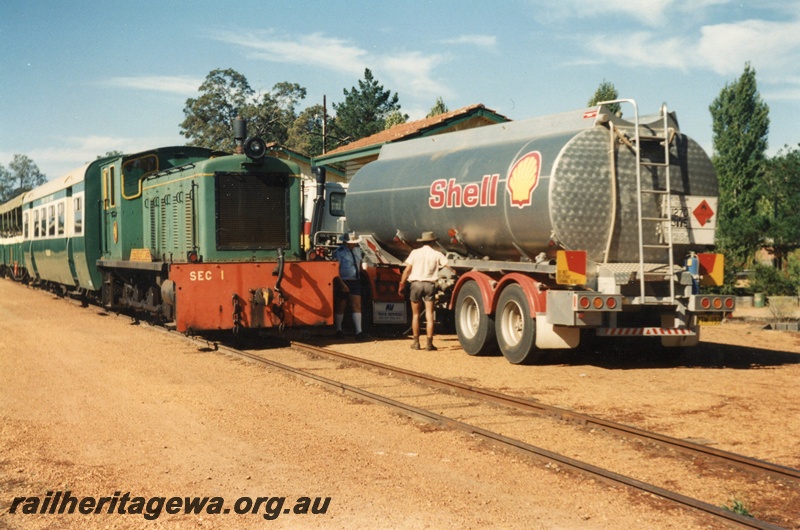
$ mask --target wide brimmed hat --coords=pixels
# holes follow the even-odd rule
[[[352,232],[348,233],[344,233],[341,237],[341,241],[344,243],[350,243],[355,244],[360,242],[361,240],[360,236],[358,236],[355,232]]]
[[[438,239],[434,234],[434,232],[430,231],[426,231],[422,233],[421,237],[417,239],[417,242],[430,242],[435,241]]]

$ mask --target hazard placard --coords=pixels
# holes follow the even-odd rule
[[[668,208],[665,195],[662,204],[662,212],[671,219],[672,239],[674,244],[699,245],[713,245],[715,241],[715,234],[717,214],[717,197],[711,197],[673,194]]]
[[[715,214],[714,210],[711,207],[708,202],[704,198],[697,207],[693,209],[692,213],[700,225],[702,227],[712,219]]]
[[[585,285],[587,280],[587,255],[586,251],[569,251],[561,250],[557,252],[556,269],[556,280],[559,285]]]

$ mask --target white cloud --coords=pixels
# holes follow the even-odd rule
[[[141,90],[154,91],[189,96],[196,94],[199,87],[204,80],[186,76],[147,76],[127,77],[119,76],[104,81],[102,83],[110,86]]]
[[[415,97],[422,98],[448,97],[452,95],[452,91],[445,85],[433,79],[433,72],[438,64],[443,61],[443,57],[436,55],[426,55],[419,52],[411,52],[409,53],[383,57],[379,59],[380,70],[387,72],[391,76],[393,85],[398,86],[403,86],[402,93],[406,93],[408,89]]]
[[[443,44],[468,45],[472,45],[485,48],[493,48],[497,45],[497,40],[496,36],[488,35],[462,35],[457,37],[443,40]]]
[[[569,18],[579,18],[583,19],[602,16],[613,17],[625,16],[635,19],[648,26],[655,27],[669,27],[676,22],[669,19],[674,15],[679,13],[682,19],[699,17],[710,7],[730,3],[732,0],[693,0],[689,2],[682,0],[608,0],[588,2],[584,0],[547,0],[549,14],[555,13],[562,20]],[[541,9],[541,0],[532,0],[532,5]],[[669,28],[674,31],[675,27]]]
[[[596,56],[601,56],[607,61],[618,63],[626,66],[659,68],[666,67],[685,70],[691,63],[692,51],[685,41],[677,37],[672,37],[664,39],[652,32],[637,32],[627,35],[611,34],[592,40],[590,53]]]
[[[320,33],[316,33],[296,38],[262,32],[244,33],[218,33],[216,38],[221,41],[241,47],[245,50],[248,57],[260,60],[296,64],[342,73],[361,79],[365,68],[370,68],[380,81],[384,76],[390,78],[392,88],[408,99],[420,98],[429,99],[439,96],[450,96],[452,91],[435,79],[433,73],[436,67],[445,60],[444,56],[437,54],[427,54],[415,51],[382,55],[369,52],[345,39],[328,37]]]
[[[698,56],[717,73],[725,75],[740,73],[745,62],[750,61],[758,72],[775,80],[798,73],[798,66],[797,58],[800,51],[800,21],[776,22],[761,20],[747,20],[743,22],[705,26],[701,29],[701,36],[697,49]]]
[[[262,33],[218,33],[216,38],[220,41],[238,46],[245,49],[248,57],[268,61],[299,64],[351,74],[359,75],[363,73],[366,62],[367,52],[343,39],[327,37],[319,33],[310,34],[297,38],[272,37],[268,34]]]
[[[783,83],[794,77],[800,77],[800,63],[796,60],[800,52],[800,21],[776,22],[761,20],[747,20],[741,22],[701,26],[695,35],[675,36],[671,33],[666,35],[653,31],[638,32],[627,35],[615,35],[592,39],[589,51],[592,55],[624,66],[650,68],[669,68],[687,71],[694,70],[698,71],[709,70],[724,76],[735,76],[743,71],[745,63],[750,62],[757,72],[759,79],[767,83]]]
[[[44,174],[50,179],[64,175],[68,172],[96,159],[98,155],[104,154],[110,151],[121,151],[125,153],[132,153],[163,145],[174,145],[178,143],[175,137],[148,137],[144,138],[97,136],[78,137],[54,138],[44,144],[48,147],[33,147],[26,152],[26,156],[32,159]],[[13,155],[0,151],[0,160],[11,160]]]

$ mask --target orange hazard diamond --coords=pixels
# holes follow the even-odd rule
[[[702,227],[713,217],[714,213],[711,207],[705,199],[693,210],[693,214],[699,222]]]

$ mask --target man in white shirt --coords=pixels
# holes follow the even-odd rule
[[[422,232],[422,237],[416,240],[424,245],[412,251],[404,262],[405,266],[398,288],[398,294],[403,295],[403,291],[406,280],[410,281],[410,298],[412,309],[412,324],[413,342],[411,348],[420,351],[420,317],[423,301],[426,313],[426,327],[427,343],[426,350],[431,351],[438,350],[433,344],[434,328],[434,297],[438,271],[443,267],[447,266],[448,261],[444,254],[432,248],[431,244],[437,239],[432,231]]]

